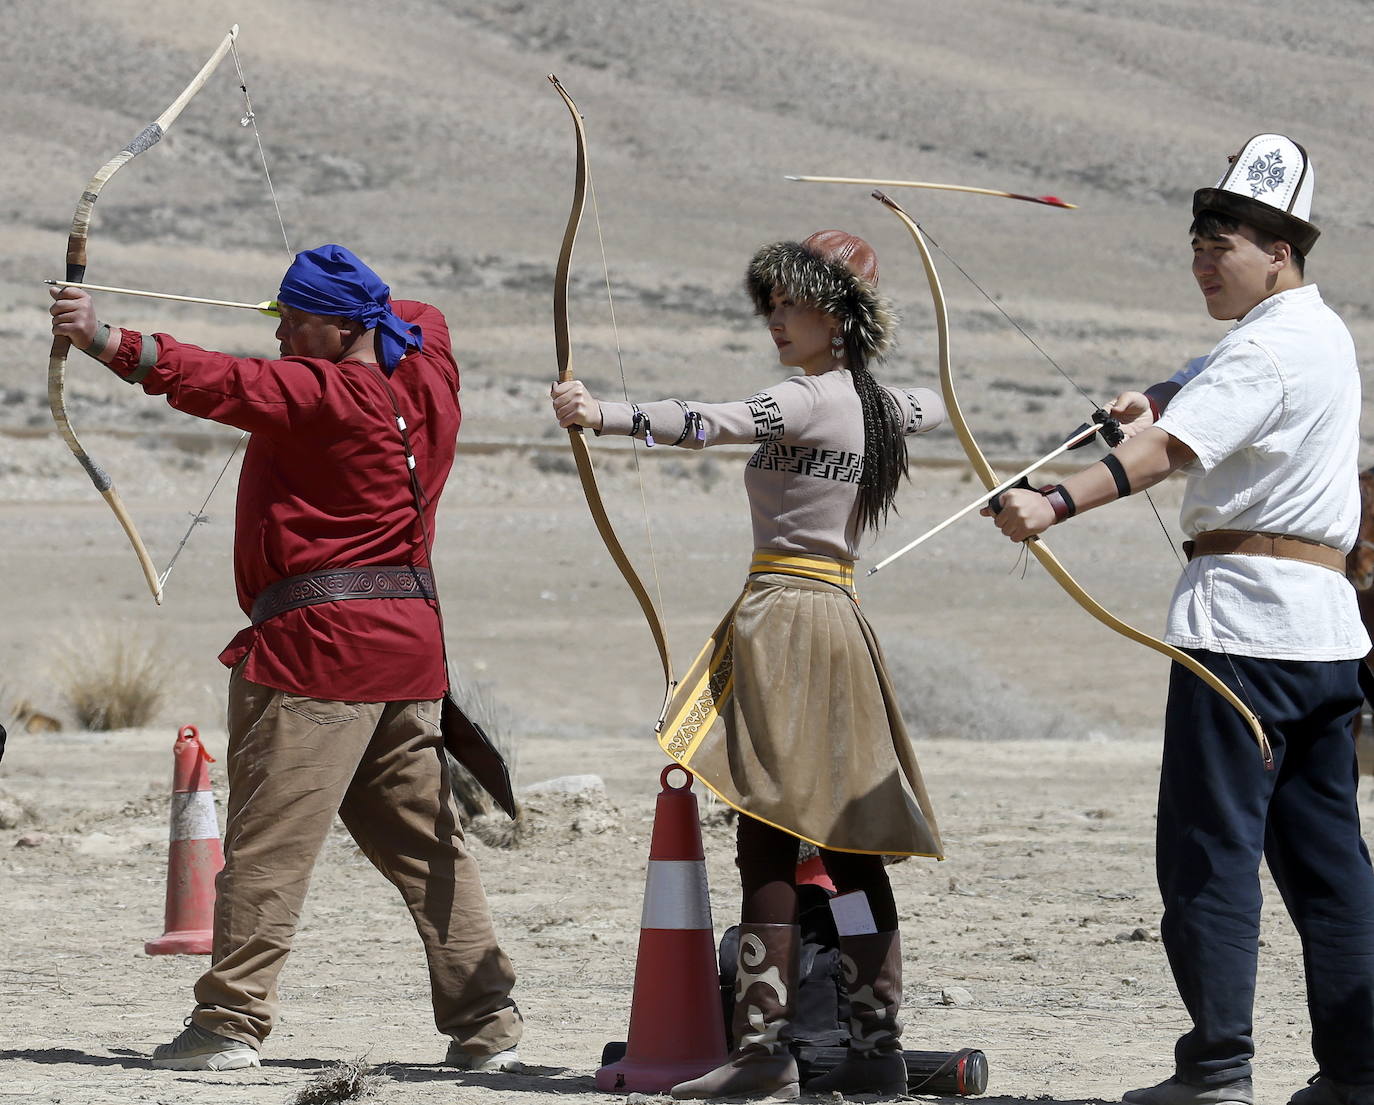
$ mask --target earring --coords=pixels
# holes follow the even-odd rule
[[[831,337],[830,344],[833,352],[837,357],[843,349],[844,344],[843,339],[838,333]]]

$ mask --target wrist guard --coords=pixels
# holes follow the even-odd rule
[[[99,360],[108,347],[113,328],[108,323],[98,322],[95,334],[90,344],[82,351],[95,359]]]
[[[1076,514],[1076,505],[1065,487],[1061,484],[1057,484],[1038,489],[1053,509],[1056,524]]]

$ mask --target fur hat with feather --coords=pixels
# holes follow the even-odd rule
[[[847,345],[861,352],[866,361],[883,356],[893,344],[898,318],[889,300],[877,292],[878,260],[870,245],[855,236],[839,230],[825,230],[814,233],[802,242],[780,242],[762,247],[751,260],[744,281],[757,313],[766,318],[772,311],[771,299],[775,289],[781,289],[795,301],[811,304],[840,320]]]

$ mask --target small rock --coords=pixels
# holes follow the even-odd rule
[[[40,733],[61,732],[63,728],[61,721],[51,716],[36,711],[26,710],[23,715],[23,724],[26,733]]]
[[[960,986],[943,987],[940,996],[941,1003],[946,1005],[965,1006],[972,1004],[973,997],[969,990]]]
[[[555,794],[566,795],[587,794],[598,797],[603,797],[607,794],[604,780],[596,774],[580,774],[563,776],[532,784],[522,788],[521,793],[528,795]]]
[[[1128,932],[1124,931],[1117,934],[1115,941],[1119,943],[1134,942],[1150,942],[1158,940],[1158,936],[1143,927],[1138,927]]]
[[[11,829],[16,828],[26,820],[26,812],[20,803],[4,795],[0,795],[0,829]]]
[[[122,854],[129,851],[128,844],[106,833],[97,831],[90,833],[83,837],[77,845],[76,851],[81,854],[92,855],[109,855]]]
[[[30,832],[19,837],[16,841],[15,847],[35,848],[42,846],[50,840],[49,834],[41,832]]]
[[[621,821],[618,810],[608,805],[590,807],[574,818],[570,825],[571,831],[578,834],[594,835],[617,831],[620,827]]]

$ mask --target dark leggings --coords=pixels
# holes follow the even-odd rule
[[[746,815],[740,815],[737,834],[737,860],[742,886],[741,921],[754,924],[794,924],[797,920],[796,868],[800,842],[796,837]],[[881,856],[819,849],[828,876],[841,894],[862,890],[866,894],[878,931],[889,932],[898,929],[898,917],[890,883]]]

